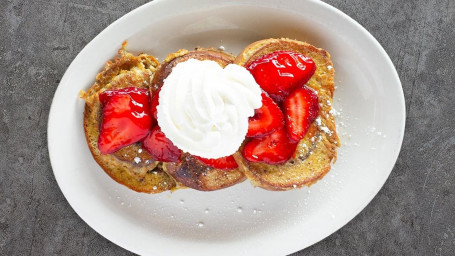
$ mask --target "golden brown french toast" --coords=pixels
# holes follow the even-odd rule
[[[154,160],[142,147],[140,142],[130,145],[110,154],[101,154],[98,145],[98,139],[100,135],[100,128],[102,120],[103,107],[99,99],[99,94],[107,90],[120,89],[128,87],[135,87],[148,89],[151,83],[154,73],[159,65],[159,63],[153,56],[142,54],[135,56],[125,51],[126,43],[124,43],[118,53],[120,55],[113,60],[107,62],[104,70],[97,75],[95,84],[86,92],[82,92],[80,96],[85,100],[84,123],[84,130],[89,148],[95,160],[110,177],[119,183],[124,185],[133,190],[140,192],[153,193],[157,193],[172,189],[176,187],[176,183],[173,178],[163,171],[161,163]]]
[[[180,183],[187,187],[203,191],[210,191],[222,189],[236,184],[245,180],[246,178],[242,171],[238,169],[228,170],[223,170],[207,166],[196,158],[188,154],[182,154],[181,163],[163,163],[163,169]]]
[[[177,181],[184,186],[199,190],[206,191],[216,190],[228,187],[245,180],[245,175],[238,168],[230,170],[223,170],[211,167],[205,164],[190,154],[183,153],[179,163],[163,163],[163,169]],[[225,52],[212,49],[207,49],[199,48],[193,51],[180,50],[167,56],[167,57],[156,72],[151,85],[150,89],[152,94],[162,86],[164,80],[170,73],[174,66],[189,59],[206,60],[211,60],[216,62],[223,67],[233,62],[234,56]]]
[[[233,63],[247,67],[254,61],[263,56],[278,51],[290,51],[300,53],[312,59],[316,65],[316,71],[306,85],[312,89],[317,93],[319,105],[319,112],[317,120],[311,124],[305,136],[300,140],[294,153],[290,159],[284,163],[280,164],[269,164],[258,162],[252,162],[245,159],[240,153],[236,153],[234,156],[242,170],[251,181],[252,184],[268,190],[288,190],[304,186],[308,186],[314,183],[320,179],[331,169],[331,165],[336,159],[336,148],[340,145],[336,130],[334,117],[331,113],[332,105],[332,99],[334,91],[334,71],[330,56],[325,50],[318,48],[304,42],[284,38],[282,39],[267,39],[255,42],[246,47],[237,57]]]

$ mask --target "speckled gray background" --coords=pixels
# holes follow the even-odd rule
[[[455,118],[455,0],[430,1],[424,0],[405,1],[397,0],[328,0],[328,2],[354,18],[375,36],[389,54],[400,75],[406,100],[407,120],[403,147],[395,168],[385,185],[368,207],[346,226],[322,241],[295,255],[455,255]],[[148,0],[101,0],[97,1],[79,0],[43,0],[37,1],[15,0],[0,0],[0,195],[0,255],[126,255],[130,253],[103,238],[82,221],[69,205],[58,188],[51,169],[47,148],[47,118],[52,98],[59,81],[67,67],[80,50],[107,25]]]

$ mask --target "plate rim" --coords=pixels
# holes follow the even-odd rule
[[[357,217],[360,212],[368,205],[381,190],[388,179],[397,161],[402,148],[405,131],[406,119],[406,104],[402,84],[395,66],[386,51],[373,35],[355,20],[340,10],[323,1],[313,0],[306,0],[306,2],[310,2],[327,9],[335,13],[355,26],[369,39],[369,42],[375,44],[375,49],[379,50],[382,57],[384,57],[392,71],[393,77],[400,89],[399,102],[402,107],[400,112],[402,118],[401,123],[396,127],[400,126],[399,139],[397,140],[398,144],[394,153],[390,158],[393,163],[387,170],[385,178],[377,191],[369,195],[368,199],[361,203],[357,209],[353,210],[354,214],[349,216],[339,223],[337,228],[321,235],[317,238],[312,240],[309,244],[304,247],[296,250],[294,249],[282,250],[287,254],[299,251],[315,244],[333,234]],[[72,208],[84,222],[98,233],[110,241],[123,248],[129,251],[137,253],[142,253],[136,248],[132,248],[113,238],[88,221],[85,217],[81,215],[79,210],[74,207],[74,203],[70,202],[67,192],[61,185],[61,178],[55,170],[55,160],[52,153],[55,151],[52,141],[51,135],[53,131],[52,125],[54,122],[53,113],[57,111],[55,105],[55,100],[59,95],[63,93],[62,85],[66,83],[69,78],[69,72],[81,56],[82,52],[86,51],[88,46],[99,40],[110,30],[119,24],[133,16],[148,8],[157,8],[163,2],[178,2],[178,0],[157,0],[141,5],[125,14],[110,24],[85,45],[83,49],[78,53],[66,70],[54,94],[50,108],[47,125],[47,140],[49,157],[53,173],[58,185],[66,200]],[[243,1],[231,1],[223,0],[216,3],[217,4],[226,2],[230,4],[244,3],[259,4],[262,2],[257,0]],[[190,0],[193,2],[200,2],[205,0]],[[280,7],[281,12],[284,9],[289,10],[284,7]],[[262,1],[265,2],[273,2],[273,0]]]

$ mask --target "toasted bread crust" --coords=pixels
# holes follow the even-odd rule
[[[307,43],[289,39],[281,38],[283,39],[267,39],[255,42],[245,48],[237,57],[234,62],[236,64],[246,66],[258,58],[266,54],[281,50],[287,50],[301,53],[308,57],[312,58],[316,65],[316,72],[306,84],[317,92],[320,108],[320,112],[318,117],[320,121],[320,125],[313,123],[305,137],[299,142],[293,157],[283,164],[275,165],[271,165],[263,163],[255,163],[247,161],[239,153],[234,156],[244,172],[253,185],[270,190],[288,190],[313,184],[323,177],[331,169],[331,165],[336,159],[336,148],[340,145],[336,130],[334,116],[330,113],[334,88],[334,71],[330,56],[325,50],[317,48]]]
[[[149,55],[143,54],[135,56],[125,51],[125,43],[119,51],[119,56],[112,61],[108,61],[104,70],[97,75],[95,84],[86,92],[80,95],[86,101],[84,113],[84,129],[88,146],[95,160],[106,173],[114,180],[138,192],[153,193],[157,193],[172,189],[176,187],[176,182],[167,173],[162,170],[161,163],[154,161],[150,155],[142,148],[140,142],[126,147],[114,153],[105,155],[101,154],[98,148],[99,129],[102,118],[102,107],[98,97],[101,92],[112,89],[119,89],[132,86],[140,88],[148,88],[150,84],[155,70],[159,63],[155,58]],[[133,160],[137,157],[141,160],[137,163]]]
[[[228,171],[210,167],[206,165],[189,154],[182,154],[180,163],[163,163],[164,170],[174,178],[178,182],[185,186],[198,190],[205,191],[210,191],[217,190],[228,187],[243,181],[247,178],[240,169],[226,170]],[[180,50],[167,56],[167,57],[156,72],[150,88],[152,93],[162,86],[164,79],[169,75],[171,71],[178,63],[183,62],[189,59],[208,60],[216,61],[220,66],[224,67],[233,62],[234,56],[225,52],[212,49],[199,48],[194,51]]]
[[[182,162],[178,164],[174,163],[166,163],[162,166],[166,172],[174,177],[179,182],[188,187],[203,191],[210,191],[222,189],[244,181],[246,178],[242,171],[234,170],[222,170],[210,167],[204,164],[189,154],[184,154],[182,158]]]

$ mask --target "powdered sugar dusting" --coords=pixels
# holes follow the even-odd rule
[[[317,125],[319,130],[326,133],[327,133],[330,137],[333,133],[334,132],[327,127],[322,124],[322,121],[320,117],[317,117],[315,120],[316,125]]]
[[[135,157],[134,160],[135,163],[138,164],[142,161],[141,158],[137,157]]]

